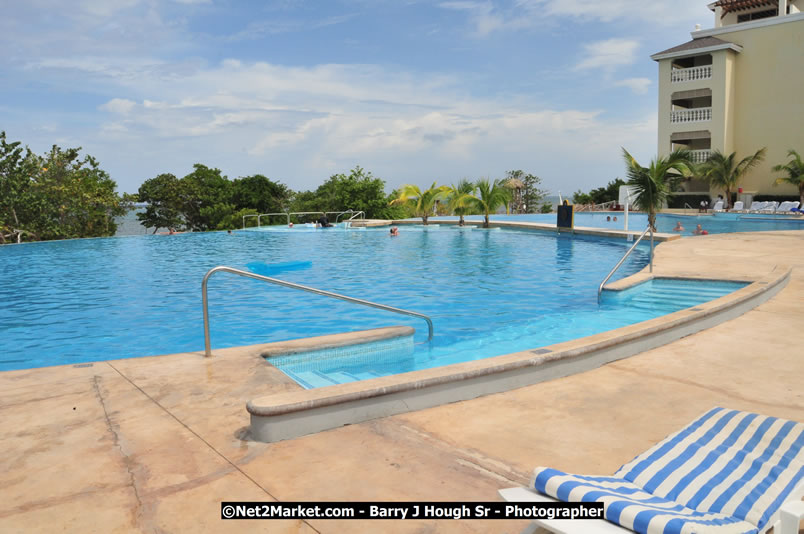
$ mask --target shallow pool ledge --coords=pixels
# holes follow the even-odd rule
[[[345,425],[505,391],[581,372],[655,348],[737,317],[771,298],[788,283],[791,272],[790,266],[777,266],[773,271],[743,288],[716,300],[647,321],[576,340],[506,355],[384,377],[308,390],[282,393],[256,398],[246,404],[251,419],[250,435],[253,440],[272,442],[289,439]]]

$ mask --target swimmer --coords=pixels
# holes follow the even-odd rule
[[[611,216],[607,216],[606,221],[609,222],[611,221]]]
[[[289,228],[293,228],[294,226],[292,222],[291,221],[288,225]]]
[[[617,216],[614,216],[613,218],[613,222],[617,222],[618,220]]]
[[[399,234],[398,228],[396,227],[392,227],[390,230],[390,236],[398,236]]]
[[[708,235],[708,232],[702,228],[701,224],[698,224],[693,232],[694,235]]]
[[[682,221],[677,221],[677,222],[676,226],[671,230],[674,232],[682,232],[685,230],[681,222]]]
[[[231,229],[227,230],[228,235],[232,235],[233,233]]]

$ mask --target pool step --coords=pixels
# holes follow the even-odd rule
[[[291,371],[287,369],[283,371],[303,386],[308,389],[375,378],[385,375],[372,371],[355,371],[351,372],[341,371],[326,372],[314,370],[310,371]]]

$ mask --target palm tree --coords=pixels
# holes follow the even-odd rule
[[[449,188],[449,208],[452,213],[459,216],[459,226],[465,226],[464,216],[472,212],[472,205],[473,193],[475,189],[475,185],[467,180],[463,179],[459,181],[457,186],[453,186]]]
[[[685,177],[692,174],[689,150],[676,150],[666,157],[658,157],[650,162],[650,167],[642,167],[623,147],[623,153],[627,168],[626,172],[628,179],[627,185],[631,186],[635,191],[634,205],[637,209],[647,212],[650,226],[655,231],[656,212],[664,205],[667,198],[672,194],[670,190],[670,183],[680,175]]]
[[[481,179],[476,182],[475,188],[479,194],[473,196],[471,202],[480,212],[484,213],[484,228],[489,228],[489,218],[491,213],[496,212],[500,206],[505,206],[507,214],[512,197],[511,189],[505,186],[506,181],[497,179],[491,182],[487,179]]]
[[[428,225],[428,218],[432,213],[437,200],[439,200],[449,192],[449,188],[445,186],[436,187],[435,181],[430,188],[422,192],[418,186],[411,184],[404,184],[399,191],[399,196],[388,204],[391,205],[405,204],[416,217],[421,217],[424,225]]]
[[[762,148],[753,155],[745,158],[735,165],[736,151],[727,156],[717,150],[713,151],[708,159],[700,165],[698,170],[702,175],[711,185],[723,188],[726,194],[726,208],[731,208],[731,191],[736,188],[741,178],[746,174],[748,170],[754,167],[764,159],[766,148]]]
[[[779,178],[775,180],[774,185],[778,185],[784,183],[788,183],[797,186],[799,190],[800,198],[799,202],[804,210],[804,163],[798,153],[794,150],[790,149],[787,156],[793,159],[785,165],[776,165],[771,169],[775,172],[786,172],[788,176]]]

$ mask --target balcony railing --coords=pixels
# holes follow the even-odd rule
[[[678,110],[671,111],[670,120],[671,123],[685,123],[710,121],[712,116],[712,107],[701,107],[703,108],[698,108]]]
[[[709,149],[702,149],[698,150],[690,150],[691,159],[693,163],[702,163],[709,159],[711,152]]]
[[[712,78],[712,65],[705,65],[696,67],[677,69],[671,69],[671,83],[692,81],[708,79]]]

